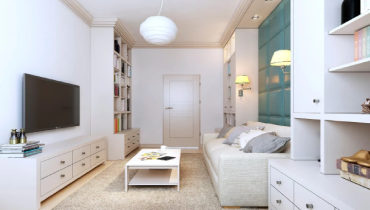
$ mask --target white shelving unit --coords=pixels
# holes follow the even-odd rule
[[[369,25],[370,13],[370,12],[368,12],[363,14],[362,14],[343,24],[333,29],[328,33],[331,35],[354,35],[355,32]]]
[[[108,160],[116,160],[123,159],[131,152],[140,145],[140,130],[137,128],[132,128],[132,79],[130,70],[132,66],[131,62],[132,58],[131,50],[132,46],[125,40],[121,31],[121,27],[118,21],[113,26],[110,18],[104,27],[100,26],[105,23],[100,21],[99,26],[91,26],[91,120],[91,135],[102,135],[107,136],[108,148]],[[120,48],[119,52],[115,52],[114,43],[116,39]],[[121,123],[118,130],[114,119],[121,119]],[[118,87],[118,93],[115,91]]]
[[[357,61],[356,61],[346,64],[337,67],[331,68],[328,70],[331,72],[355,72],[353,73],[360,72],[369,72],[370,70],[370,58],[366,58],[368,59],[364,59]]]

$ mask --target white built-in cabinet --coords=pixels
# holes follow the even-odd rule
[[[235,33],[231,37],[224,49],[223,85],[223,108],[224,124],[237,125],[243,124],[250,120],[254,121],[258,121],[258,41],[258,29],[236,29]],[[238,75],[247,75],[252,83],[244,85],[244,87],[252,87],[252,90],[244,90],[243,97],[239,97],[238,92],[241,88],[241,86],[234,83]]]
[[[369,59],[354,62],[354,32],[370,25],[370,15],[369,11],[342,25],[341,24],[341,10],[342,0],[317,0],[307,1],[291,0],[291,20],[292,24],[291,35],[292,57],[292,97],[291,101],[292,111],[292,121],[291,160],[272,160],[269,165],[291,179],[295,187],[291,191],[299,193],[290,202],[300,209],[307,208],[302,204],[310,204],[309,196],[319,197],[313,209],[367,209],[368,198],[370,197],[370,191],[339,176],[339,171],[336,167],[336,160],[346,156],[351,156],[361,149],[370,151],[370,115],[361,113],[362,109],[361,105],[366,98],[370,98],[370,88]],[[280,194],[287,196],[282,184],[277,187],[270,183]],[[269,205],[274,209],[279,209],[281,205],[272,200]],[[303,189],[310,192],[306,195],[297,189]],[[330,207],[321,207],[326,204],[330,204]]]

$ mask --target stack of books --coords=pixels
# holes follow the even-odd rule
[[[340,159],[339,158],[336,162],[336,166],[340,171],[340,176],[345,179],[352,182],[362,186],[366,188],[370,189],[370,168],[366,167],[353,163],[346,162]]]
[[[2,144],[0,148],[0,158],[23,158],[38,154],[42,152],[42,146],[45,144],[42,144],[38,141],[30,141],[25,144]]]
[[[123,115],[122,118],[118,118],[114,119],[114,126],[115,130],[114,128],[114,133],[117,133],[122,131],[123,129],[122,130],[123,124]]]

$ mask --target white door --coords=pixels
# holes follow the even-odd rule
[[[199,147],[200,143],[200,90],[200,77],[197,75],[191,75],[187,76],[183,75],[175,76],[177,75],[164,75],[164,145],[171,147]]]
[[[323,83],[324,71],[324,20],[324,13],[323,9],[324,7],[319,4],[324,4],[324,1],[318,0],[313,0],[309,1],[292,1],[293,8],[292,29],[292,39],[291,43],[292,47],[292,58],[293,84],[294,104],[293,111],[296,113],[320,113],[322,108],[323,100],[323,92],[324,88]],[[312,15],[312,11],[315,11],[315,15]]]

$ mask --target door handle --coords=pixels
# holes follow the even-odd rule
[[[164,109],[173,109],[173,107],[167,107]]]

